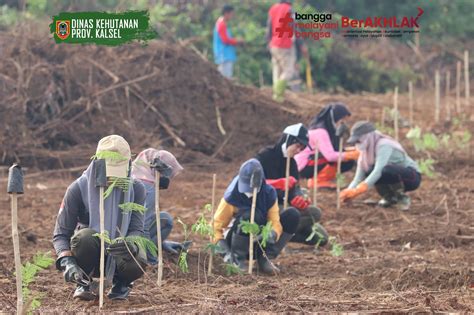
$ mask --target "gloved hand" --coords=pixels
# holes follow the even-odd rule
[[[106,249],[107,253],[112,256],[127,259],[131,258],[130,254],[130,252],[134,258],[137,255],[139,250],[137,245],[133,242],[127,241],[121,239],[114,243],[109,245]]]
[[[344,152],[343,156],[343,160],[346,161],[356,161],[358,158],[360,154],[361,153],[357,150],[351,150],[353,151],[348,151]]]
[[[64,278],[66,282],[81,282],[83,273],[81,269],[77,264],[75,257],[71,256],[66,256],[61,258],[59,263],[60,267],[64,272],[63,271]]]
[[[340,196],[340,200],[343,202],[344,202],[351,199],[364,193],[368,190],[368,184],[364,182],[361,182],[356,188],[352,189],[345,189],[341,192]]]
[[[272,186],[276,189],[281,190],[285,190],[285,186],[286,178],[281,178],[277,179],[267,179],[266,182],[267,184]],[[289,179],[289,189],[292,189],[295,185],[297,182],[297,181],[294,176],[290,176]]]
[[[226,240],[224,239],[222,239],[218,241],[216,245],[217,245],[216,254],[218,254],[222,256],[225,256],[231,252],[231,251]]]
[[[300,210],[304,210],[311,204],[311,200],[307,199],[300,195],[296,195],[290,202],[290,204],[294,207]]]
[[[181,251],[187,251],[189,247],[192,243],[192,241],[187,241],[182,243],[171,241],[164,241],[162,244],[162,248],[166,251],[173,254],[177,254]]]
[[[170,181],[170,179],[169,178],[164,176],[160,176],[159,183],[159,189],[162,190],[168,189]]]

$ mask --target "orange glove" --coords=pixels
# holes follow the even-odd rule
[[[285,190],[285,188],[286,178],[281,178],[277,179],[268,179],[266,180],[266,184],[273,186],[276,189],[281,190]],[[289,176],[289,189],[292,189],[295,185],[297,182],[297,181],[294,176]]]
[[[340,200],[343,202],[344,202],[351,199],[356,197],[364,193],[368,190],[368,184],[364,182],[361,182],[356,188],[352,189],[345,189],[341,192],[340,196]]]
[[[345,161],[356,161],[358,158],[360,154],[361,153],[357,150],[351,150],[353,151],[348,151],[344,152],[343,159]]]

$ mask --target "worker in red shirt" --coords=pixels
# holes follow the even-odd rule
[[[243,43],[243,40],[233,38],[232,34],[227,24],[234,16],[234,8],[230,5],[224,5],[221,16],[217,19],[214,29],[213,38],[213,46],[215,63],[218,65],[219,72],[224,76],[231,79],[233,75],[233,66],[237,59],[236,50],[236,46]]]
[[[275,100],[282,101],[285,90],[287,86],[291,86],[290,81],[300,77],[296,69],[297,57],[297,47],[300,47],[302,54],[306,57],[308,53],[307,46],[294,36],[294,17],[290,0],[282,0],[278,3],[273,5],[269,10],[267,24],[267,39],[272,58],[273,88],[273,96]]]

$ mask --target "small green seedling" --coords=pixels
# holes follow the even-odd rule
[[[34,311],[41,306],[41,300],[45,294],[37,292],[32,292],[29,287],[30,284],[35,281],[37,273],[42,270],[46,269],[54,263],[54,259],[51,257],[49,252],[44,253],[39,253],[34,256],[31,262],[27,262],[23,265],[21,270],[22,276],[22,288],[24,301],[26,301],[25,306],[28,306],[27,313],[30,314]]]
[[[142,205],[135,203],[131,202],[127,202],[127,203],[120,204],[119,207],[122,211],[123,214],[129,213],[135,211],[139,213],[144,214],[147,210],[147,208]]]
[[[312,231],[309,236],[304,240],[308,242],[316,236],[318,236],[318,240],[316,244],[315,243],[315,248],[319,248],[320,245],[324,238],[324,236],[319,230],[319,223],[315,222],[312,226]]]
[[[134,235],[134,236],[119,237],[114,239],[110,239],[108,231],[104,231],[103,235],[99,234],[101,233],[96,233],[92,235],[99,238],[103,238],[105,243],[110,245],[115,243],[120,240],[124,240],[136,244],[141,250],[146,252],[146,251],[150,252],[155,258],[157,255],[157,247],[154,242],[147,238],[142,236],[138,236]]]
[[[345,186],[346,182],[345,184],[345,175],[341,173],[340,173],[336,175],[336,183],[340,186],[338,187],[342,187]]]
[[[435,165],[436,161],[430,158],[428,159],[422,159],[418,161],[419,166],[421,174],[428,176],[429,178],[433,178],[436,177],[436,173],[434,167],[434,163]]]
[[[187,256],[188,252],[185,250],[181,250],[181,251],[178,258],[178,266],[183,273],[187,273],[189,272],[189,268],[187,260]],[[176,220],[182,225],[184,232],[184,242],[186,242],[188,238],[188,226],[179,218]]]
[[[242,270],[237,266],[233,264],[229,263],[228,262],[225,266],[226,275],[229,276],[235,275],[239,275],[243,274]]]
[[[336,237],[329,237],[329,242],[331,246],[331,250],[330,252],[332,256],[337,257],[342,256],[344,252],[344,250],[342,244],[339,244],[337,241]]]

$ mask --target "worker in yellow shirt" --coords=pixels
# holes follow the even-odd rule
[[[262,181],[256,197],[255,223],[261,226],[265,226],[267,222],[271,223],[272,229],[264,253],[258,245],[254,246],[259,270],[265,273],[273,274],[279,272],[278,268],[267,259],[275,259],[293,236],[298,226],[300,215],[297,209],[290,208],[280,213],[275,189],[266,183],[263,174],[263,169],[259,161],[255,159],[250,159],[241,166],[239,173],[231,182],[221,200],[214,217],[214,240],[218,247],[218,253],[224,256],[224,262],[233,263],[243,270],[246,270],[249,250],[249,235],[243,232],[240,223],[245,220],[250,221],[250,217],[253,193],[251,185],[251,176],[257,172]],[[234,219],[230,227],[231,220]],[[256,237],[257,242],[260,237]]]

